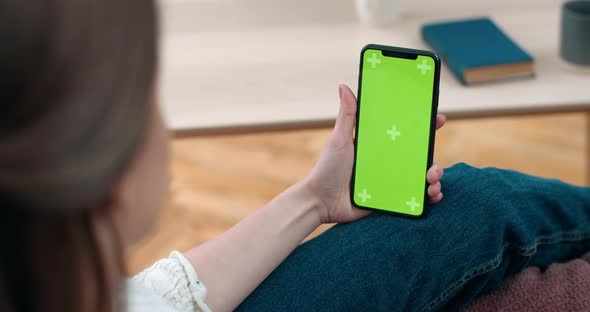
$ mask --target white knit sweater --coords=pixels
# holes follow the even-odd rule
[[[126,312],[143,312],[147,311],[162,312],[211,312],[205,303],[206,293],[207,291],[205,285],[199,280],[195,270],[189,262],[181,253],[174,251],[168,258],[160,260],[147,269],[128,280],[127,281],[124,301],[127,306]]]

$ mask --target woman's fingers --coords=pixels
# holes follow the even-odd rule
[[[353,129],[355,125],[357,104],[355,96],[347,85],[339,85],[338,88],[340,100],[340,111],[336,121],[335,128],[336,131],[347,137],[352,137]]]
[[[352,142],[353,135],[353,131],[356,121],[356,113],[357,105],[356,98],[348,86],[340,84],[338,88],[340,100],[340,110],[336,120],[335,126],[332,135],[332,141],[338,146]]]
[[[430,202],[431,204],[435,204],[441,201],[443,197],[443,193],[441,192],[442,193],[438,193],[438,195],[436,197],[432,198],[430,198]]]
[[[440,182],[438,182],[429,186],[427,192],[429,197],[432,198],[436,197],[440,192],[441,194],[441,189],[442,187]]]
[[[442,188],[440,181],[444,174],[444,169],[438,163],[434,163],[427,173],[427,181],[429,185],[427,192],[430,199],[430,204],[435,204],[441,201],[443,197]],[[436,117],[436,128],[437,130],[444,126],[446,120],[446,116],[439,113]]]
[[[443,197],[442,186],[440,181],[444,175],[444,171],[442,167],[438,163],[434,163],[427,173],[427,180],[429,184],[427,191],[428,196],[431,204],[435,204],[441,201]]]
[[[441,128],[445,124],[446,120],[446,116],[442,114],[438,114],[436,118],[436,128],[437,130]]]
[[[435,184],[441,180],[444,174],[444,171],[442,167],[437,163],[433,163],[433,164],[427,173],[427,182],[431,185]]]

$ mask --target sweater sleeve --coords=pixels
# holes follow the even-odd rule
[[[187,259],[179,251],[175,251],[170,254],[169,258],[163,259],[158,261],[142,272],[131,278],[133,282],[153,291],[157,295],[181,312],[197,311],[210,312],[209,308],[205,303],[206,293],[207,291],[205,286],[198,278],[196,271]]]

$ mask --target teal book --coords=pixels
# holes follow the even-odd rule
[[[519,77],[534,76],[534,62],[533,57],[522,49],[512,40],[489,18],[477,18],[473,19],[429,24],[423,26],[421,30],[424,39],[442,58],[458,79],[464,84],[470,84]]]

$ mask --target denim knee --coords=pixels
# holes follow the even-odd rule
[[[468,228],[472,227],[490,230],[525,255],[533,253],[536,245],[558,237],[574,236],[590,231],[590,207],[590,189],[567,184],[555,179],[540,178],[510,170],[491,168],[480,169],[461,163],[447,169],[442,181],[444,197],[440,204],[431,208],[432,215],[442,214]]]
[[[442,190],[445,196],[439,205],[433,206],[431,211],[449,214],[449,217],[476,217],[488,223],[494,223],[502,219],[513,222],[518,221],[520,213],[524,212],[525,208],[530,205],[531,197],[535,197],[536,182],[536,178],[513,171],[494,168],[485,168],[481,169],[470,166],[464,163],[459,163],[447,169],[442,180]]]

